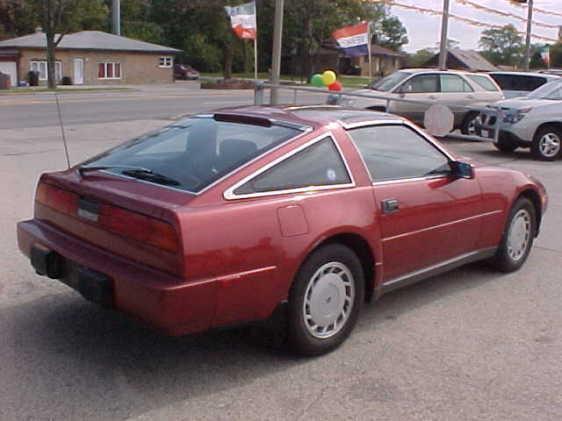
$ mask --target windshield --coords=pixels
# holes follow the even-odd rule
[[[398,71],[379,80],[375,82],[369,87],[374,90],[380,91],[387,92],[393,89],[393,88],[412,74],[408,72]]]
[[[192,192],[198,192],[225,175],[281,143],[301,133],[299,129],[277,125],[266,126],[226,121],[217,121],[211,117],[194,117],[182,120],[158,131],[133,140],[104,153],[84,163],[81,168],[82,173],[89,169],[102,169],[113,173],[150,181],[157,184],[170,185],[176,188]]]
[[[553,81],[548,83],[547,83],[532,92],[528,94],[528,98],[535,99],[562,99],[560,96],[560,92],[562,88],[562,81]]]

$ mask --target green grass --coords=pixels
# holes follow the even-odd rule
[[[66,93],[83,93],[88,92],[121,91],[130,91],[132,88],[120,87],[115,87],[83,88],[78,88],[60,87],[56,89],[50,89],[46,87],[20,87],[16,88],[12,88],[5,90],[0,90],[0,95],[24,94],[45,93],[49,92]]]
[[[357,76],[340,75],[338,78],[345,88],[354,89],[365,87],[369,82],[369,77]],[[301,83],[301,80],[299,76],[281,75],[281,80],[287,82],[292,81],[290,82]],[[254,73],[233,73],[232,78],[253,79],[254,77]],[[201,73],[201,76],[204,77],[222,78],[223,75],[220,71],[215,73]],[[267,80],[269,78],[269,74],[265,72],[258,73],[258,78],[263,80]]]

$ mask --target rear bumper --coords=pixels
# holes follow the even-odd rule
[[[87,287],[79,287],[80,283],[86,278],[91,286],[97,280],[107,279],[107,283],[102,292],[107,295],[107,289],[111,291],[110,298],[105,297],[101,303],[128,314],[167,334],[177,335],[202,331],[211,327],[215,315],[217,296],[217,283],[212,281],[194,282],[187,282],[183,279],[141,265],[106,252],[94,246],[89,245],[38,220],[19,222],[17,229],[19,250],[32,259],[32,250],[42,249],[55,252],[64,262],[64,271],[53,276],[80,292],[87,298],[93,301],[97,301]]]

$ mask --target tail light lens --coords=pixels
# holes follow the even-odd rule
[[[169,223],[121,208],[106,204],[101,204],[99,208],[99,218],[95,225],[108,231],[152,246],[170,252],[178,252],[178,239],[175,230]],[[36,194],[36,201],[41,204],[59,212],[78,218],[79,195],[64,190],[45,183],[39,183]]]

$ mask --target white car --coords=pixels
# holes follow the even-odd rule
[[[519,147],[530,148],[535,157],[542,160],[555,160],[561,155],[562,135],[562,79],[559,80],[547,83],[526,96],[497,102],[487,110],[482,112],[476,123],[476,133],[483,137],[493,139],[497,124],[499,129],[499,135],[495,147],[504,152],[512,152]]]
[[[441,71],[433,69],[403,69],[377,81],[368,88],[355,91],[352,93],[375,95],[383,98],[345,97],[338,101],[338,95],[332,95],[327,102],[332,104],[336,103],[356,108],[368,109],[378,111],[385,111],[405,117],[420,125],[424,123],[425,111],[434,103],[446,105],[450,108],[454,115],[454,129],[460,129],[465,134],[472,134],[474,130],[474,122],[480,111],[471,110],[467,107],[480,108],[504,98],[500,88],[488,74],[457,71]],[[419,103],[400,101],[401,99],[419,101]]]

